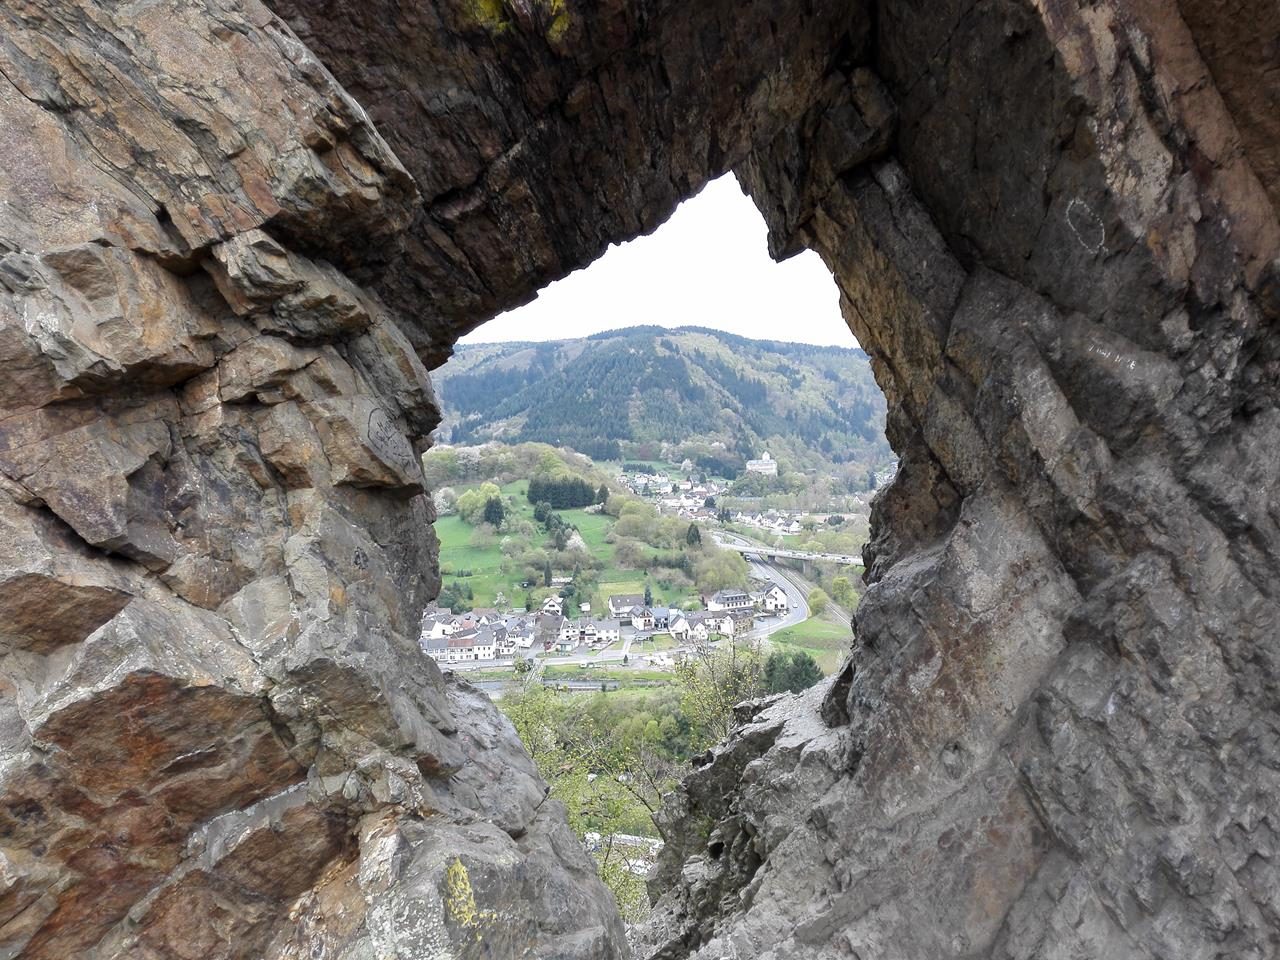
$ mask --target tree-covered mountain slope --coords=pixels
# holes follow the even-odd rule
[[[799,469],[824,462],[866,469],[880,466],[893,459],[884,436],[885,399],[873,379],[867,355],[860,349],[753,340],[702,328],[635,327],[568,341],[465,345],[434,375],[447,414],[438,439],[455,443],[542,441],[575,449],[598,459],[717,455],[738,466],[765,451]]]

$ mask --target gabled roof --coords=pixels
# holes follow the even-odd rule
[[[558,635],[565,621],[564,617],[558,615],[542,614],[538,616],[537,625],[537,631],[538,635],[545,637],[553,635]]]

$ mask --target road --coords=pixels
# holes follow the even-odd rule
[[[745,554],[753,552],[753,548],[761,548],[761,545],[737,534],[717,530],[713,532],[713,536],[720,545],[729,549],[734,549]],[[798,572],[767,564],[761,564],[774,572],[802,597],[807,597],[808,593],[814,586]],[[832,601],[827,610],[847,622],[851,617],[850,611]],[[807,602],[805,608],[806,613],[804,619],[809,619]]]
[[[787,594],[788,612],[780,617],[758,619],[755,627],[747,636],[758,639],[764,639],[781,630],[800,623],[808,619],[810,615],[806,592],[790,579],[787,572],[773,565],[759,561],[748,561],[752,576],[761,580],[766,580],[779,586]]]

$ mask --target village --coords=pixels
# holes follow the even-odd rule
[[[624,470],[616,476],[617,483],[630,492],[653,502],[661,513],[676,516],[693,522],[717,521],[749,528],[758,535],[783,536],[798,536],[838,515],[827,512],[784,510],[775,508],[749,509],[762,498],[734,496],[730,481],[704,476],[693,478],[694,465],[687,459],[679,468],[686,476],[682,478],[651,470]],[[778,474],[778,462],[765,450],[760,457],[746,462],[746,473],[775,478]],[[865,516],[869,514],[872,491],[850,493],[852,513]],[[892,467],[874,474],[877,486],[889,483],[897,469]]]
[[[568,657],[581,653],[595,653],[618,644],[621,656],[629,656],[635,643],[637,653],[646,655],[653,666],[672,666],[671,653],[656,650],[655,638],[670,637],[675,644],[697,644],[744,636],[756,627],[756,617],[770,618],[785,615],[791,606],[786,591],[776,584],[760,584],[758,591],[722,590],[703,598],[704,610],[686,611],[646,603],[643,594],[621,594],[609,596],[607,614],[598,618],[591,616],[590,604],[582,604],[582,617],[565,617],[563,600],[556,596],[547,597],[538,611],[504,611],[496,609],[478,609],[456,614],[447,608],[429,607],[423,617],[421,640],[422,649],[439,664],[466,667],[490,666],[539,656]]]

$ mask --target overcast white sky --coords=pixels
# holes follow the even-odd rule
[[[680,206],[670,219],[652,235],[610,247],[597,262],[545,288],[535,301],[493,319],[463,339],[463,343],[576,338],[604,330],[647,324],[667,326],[700,325],[754,338],[847,346],[858,345],[839,314],[837,287],[817,255],[807,251],[779,265],[768,258],[764,220],[730,174],[726,175]]]

